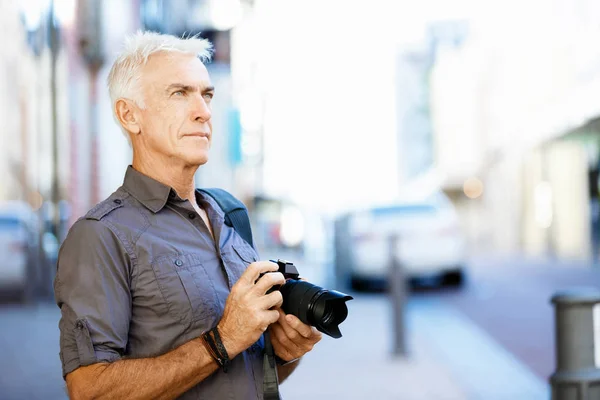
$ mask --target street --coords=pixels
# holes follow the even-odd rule
[[[413,291],[406,312],[409,356],[405,361],[391,358],[391,309],[386,293],[355,293],[355,299],[348,303],[350,315],[341,326],[343,338],[336,340],[326,337],[306,359],[296,373],[281,387],[286,399],[316,398],[441,399],[527,399],[548,398],[548,378],[554,367],[554,341],[553,314],[549,299],[556,291],[577,286],[599,286],[600,271],[577,264],[534,263],[523,260],[487,261],[476,260],[472,265],[467,285],[462,289],[421,289]],[[5,304],[0,307],[0,396],[1,400],[42,399],[66,399],[58,354],[58,309],[53,303],[46,303],[35,306]]]
[[[434,290],[414,293],[414,299],[436,299],[458,310],[491,336],[497,342],[531,369],[540,379],[547,380],[554,368],[555,363],[554,334],[554,312],[549,299],[560,290],[581,287],[600,288],[600,269],[576,262],[571,263],[547,261],[543,262],[514,259],[488,261],[476,260],[471,267],[469,282],[462,290]]]
[[[34,306],[21,306],[10,304],[4,305],[0,310],[0,399],[5,400],[15,400],[36,399],[59,400],[67,398],[62,377],[59,356],[58,340],[59,334],[58,327],[59,311],[55,304],[47,303]]]

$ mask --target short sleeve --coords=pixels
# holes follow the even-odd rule
[[[70,230],[60,250],[57,267],[57,273],[54,284],[56,302],[61,311],[61,318],[59,323],[60,335],[60,355],[63,371],[63,377],[79,367],[101,362],[114,362],[122,357],[126,349],[131,315],[130,275],[131,261],[123,245],[114,232],[103,221],[82,219],[76,222]]]

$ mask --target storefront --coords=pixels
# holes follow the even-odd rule
[[[439,56],[432,75],[434,119],[437,146],[436,163],[449,176],[444,186],[454,197],[464,215],[472,246],[487,253],[518,254],[535,257],[588,260],[591,252],[590,166],[598,156],[590,153],[590,145],[568,133],[584,127],[600,115],[600,50],[595,44],[600,38],[598,3],[582,0],[568,3],[528,2],[526,10],[517,2],[508,2],[496,10],[491,9],[474,21],[470,35],[463,47]],[[468,198],[465,184],[474,179],[482,182],[481,194],[475,198]]]

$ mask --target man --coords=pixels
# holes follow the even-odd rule
[[[260,274],[278,270],[275,263],[258,261],[257,252],[230,227],[224,224],[224,214],[213,199],[194,189],[194,175],[198,167],[206,163],[212,137],[211,102],[214,91],[204,62],[210,58],[211,44],[200,38],[181,39],[154,33],[139,33],[129,38],[123,52],[113,65],[108,82],[115,117],[128,137],[133,149],[133,160],[126,172],[123,185],[74,224],[60,251],[55,288],[56,301],[61,310],[60,331],[60,354],[69,394],[72,399],[254,399],[262,397],[263,361],[261,335],[269,328],[275,353],[283,362],[302,358],[321,338],[321,334],[292,315],[281,312],[282,297],[279,291],[265,294],[271,286],[285,283],[281,273]],[[218,343],[232,362],[228,367],[219,369],[220,362],[207,343],[205,332],[216,332]],[[293,363],[277,366],[280,380],[285,379],[298,364]]]

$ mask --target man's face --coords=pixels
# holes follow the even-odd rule
[[[140,111],[140,133],[133,143],[137,150],[155,156],[160,155],[165,162],[190,166],[197,166],[206,163],[212,138],[211,103],[214,92],[207,69],[199,59],[193,55],[173,53],[158,53],[151,56],[142,71],[141,85],[143,92],[145,108]]]

